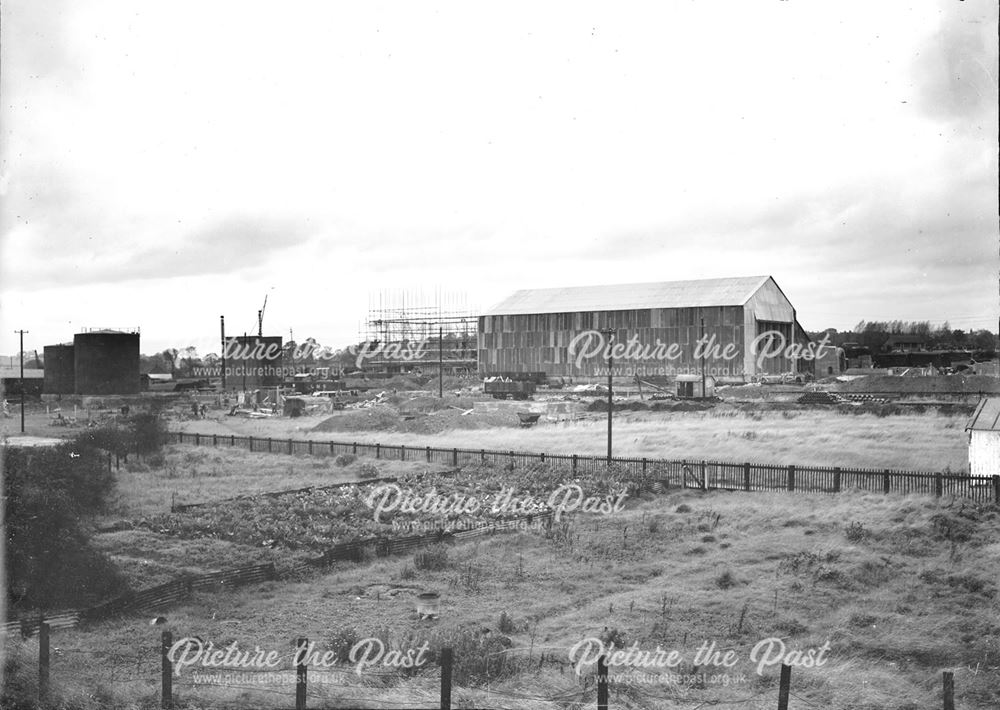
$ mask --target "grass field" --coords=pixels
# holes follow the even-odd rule
[[[778,667],[757,668],[748,657],[754,644],[778,636],[790,651],[829,647],[824,666],[792,670],[793,707],[892,709],[940,707],[940,671],[954,670],[957,708],[993,708],[1000,704],[1000,656],[996,570],[1000,567],[1000,512],[949,501],[899,496],[685,493],[648,495],[615,515],[578,514],[549,530],[487,537],[413,556],[342,565],[299,581],[272,582],[228,592],[206,593],[165,613],[175,637],[195,635],[220,645],[274,649],[289,657],[291,639],[303,635],[332,651],[350,640],[373,636],[403,648],[427,640],[432,649],[447,644],[456,647],[456,706],[562,708],[596,702],[592,679],[586,687],[570,665],[569,649],[583,639],[601,635],[644,650],[677,650],[684,662],[674,672],[690,673],[695,652],[704,641],[733,651],[739,662],[727,670],[732,684],[657,685],[619,682],[612,685],[612,708],[692,707],[724,701],[740,708],[775,708]],[[156,648],[160,630],[139,617],[54,632],[53,686],[61,700],[80,708],[156,704],[158,688]],[[415,674],[353,674],[351,666],[336,666],[329,685],[311,685],[311,704],[337,706],[435,705],[437,683],[433,664]],[[275,683],[218,688],[193,685],[190,667],[174,684],[184,707],[289,707],[295,686]],[[8,640],[7,649],[13,659],[11,685],[30,693],[35,674],[31,659],[35,641]],[[443,595],[440,620],[419,620],[414,610],[414,594],[431,589]]]
[[[873,414],[847,414],[825,410],[752,412],[725,407],[705,412],[617,412],[614,421],[614,451],[621,456],[747,461],[782,464],[829,465],[920,470],[968,470],[967,436],[963,430],[968,417],[929,412],[881,417]],[[176,424],[177,429],[193,432],[325,440],[361,441],[426,446],[521,450],[552,453],[603,454],[606,450],[606,419],[601,414],[591,414],[581,421],[545,422],[527,430],[513,426],[459,429],[426,434],[371,430],[311,431],[320,420],[284,419],[263,421],[224,417]]]

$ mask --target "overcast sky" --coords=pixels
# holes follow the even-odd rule
[[[955,327],[996,329],[998,316],[997,9],[995,0],[896,2],[502,2],[135,2],[5,0],[2,6],[0,353],[17,351],[15,328],[26,328],[28,349],[67,340],[80,328],[141,326],[143,353],[195,344],[202,353],[218,349],[218,316],[225,313],[230,332],[251,330],[266,293],[265,332],[341,345],[355,341],[373,293],[393,287],[465,293],[470,305],[486,308],[518,288],[771,274],[789,297],[806,329],[849,328],[861,319],[947,320]]]

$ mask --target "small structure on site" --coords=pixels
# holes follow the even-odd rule
[[[965,429],[969,434],[969,462],[971,475],[1000,475],[1000,397],[989,397],[981,400],[969,421]]]

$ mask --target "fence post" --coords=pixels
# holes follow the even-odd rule
[[[575,475],[577,471],[578,461],[578,456],[577,454],[573,454],[572,459],[572,470]]]
[[[883,477],[883,484],[884,494],[889,495],[891,488],[891,478],[889,469],[885,469]]]
[[[546,454],[542,453],[540,455],[540,464],[544,464],[545,460],[545,455]]]
[[[296,710],[305,710],[306,706],[307,674],[307,669],[305,656],[308,645],[308,639],[300,636],[297,640],[297,647],[298,655],[296,667]]]
[[[788,475],[787,490],[790,491],[795,491],[795,465],[789,465],[787,475]]]
[[[313,441],[309,439],[308,444],[308,453],[309,455],[313,455]]]
[[[39,629],[39,668],[38,697],[40,702],[44,700],[48,693],[49,681],[49,624],[42,620]]]
[[[841,471],[840,467],[834,467],[834,487],[833,489],[835,493],[839,493],[841,490]]]
[[[480,459],[481,463],[485,463],[486,458],[484,449],[480,449]]]
[[[748,461],[743,464],[743,483],[744,491],[749,492],[751,489],[751,465]]]
[[[598,710],[608,710],[608,672],[606,655],[601,655],[597,662],[597,706]]]
[[[357,446],[358,446],[357,442],[353,442],[352,445],[352,454],[357,454]]]
[[[217,446],[217,436],[218,435],[214,434],[212,436],[212,446],[215,447]]]
[[[790,684],[791,666],[782,663],[780,675],[779,697],[778,704],[778,710],[787,710],[790,691]]]
[[[230,437],[230,446],[233,447],[235,446],[235,434],[232,434]]]
[[[376,443],[376,451],[375,458],[378,459],[380,458],[380,443]]]
[[[196,432],[195,435],[195,445],[199,447],[201,443],[200,438],[200,434]]]
[[[426,449],[426,460],[428,463],[431,462],[431,447],[427,446]]]
[[[453,465],[456,466],[458,465],[458,449],[454,447],[453,452]]]
[[[401,445],[400,452],[401,450],[401,456],[400,460],[405,462],[406,458],[406,449],[405,445]]]
[[[992,477],[994,496],[994,500],[995,504],[1000,505],[1000,475],[993,475]]]
[[[332,456],[335,452],[335,443],[331,441],[330,443],[329,441],[329,452]]]
[[[707,476],[706,461],[702,459],[701,464],[701,491],[707,491]]]
[[[161,708],[170,708],[172,705],[172,664],[169,658],[169,653],[173,644],[172,639],[172,633],[169,631],[163,631],[161,635]]]
[[[935,495],[940,498],[943,494],[943,480],[942,475],[939,471],[934,474],[935,478]]]
[[[269,436],[267,439],[268,448],[268,452],[271,453],[272,451],[272,440]]]
[[[452,656],[453,652],[451,647],[441,649],[441,658],[440,656],[441,671],[440,706],[441,710],[451,710]]]
[[[943,673],[943,706],[944,710],[954,710],[954,687],[953,672],[945,671]]]

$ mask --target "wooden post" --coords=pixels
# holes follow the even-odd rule
[[[376,443],[376,453],[375,455],[376,459],[380,459],[380,443]]]
[[[453,466],[457,466],[458,464],[458,449],[454,447],[453,452]]]
[[[38,696],[40,703],[44,700],[48,693],[49,685],[49,633],[50,629],[49,624],[42,620],[39,629],[39,669]]]
[[[841,492],[841,471],[840,467],[834,467],[834,492]]]
[[[572,470],[574,474],[576,474],[578,465],[578,456],[577,454],[573,454],[572,459]]]
[[[943,494],[943,478],[941,472],[935,472],[935,495],[940,498]]]
[[[795,469],[794,465],[788,465],[788,474],[787,491],[795,491]]]
[[[485,463],[486,458],[484,449],[480,449],[480,457],[481,463]]]
[[[751,489],[751,465],[748,461],[743,464],[743,485],[744,491],[749,492]]]
[[[172,639],[172,633],[169,631],[163,631],[161,637],[161,708],[168,708],[172,707],[172,664],[169,658],[169,653],[173,644]]]
[[[405,445],[401,445],[400,452],[401,450],[401,456],[400,460],[405,462],[406,458],[406,449]]]
[[[608,710],[608,674],[607,659],[606,655],[601,655],[597,662],[597,706],[598,710]]]
[[[308,453],[309,455],[313,455],[313,441],[309,439],[308,444]]]
[[[307,676],[307,669],[305,656],[305,652],[308,645],[308,639],[304,637],[297,638],[297,645],[298,651],[301,655],[296,666],[296,710],[305,710],[306,706]]]
[[[945,671],[943,673],[943,706],[944,710],[955,710],[954,701],[954,685],[953,672]]]
[[[884,494],[888,495],[891,490],[891,475],[889,469],[885,469],[883,476],[883,490]]]
[[[218,435],[214,434],[212,436],[212,447],[216,447],[218,443],[217,436]]]
[[[335,452],[335,445],[333,441],[329,442],[329,452],[332,456]]]
[[[268,453],[272,452],[272,440],[269,436],[267,439],[268,449]]]
[[[195,435],[195,445],[200,447],[201,443],[200,438],[200,434],[196,432]]]
[[[293,440],[290,438],[288,441],[288,454],[292,454],[293,452]]]
[[[357,446],[358,446],[357,442],[353,442],[352,445],[352,454],[357,454]]]
[[[427,446],[426,449],[426,460],[428,463],[431,462],[431,447]]]
[[[994,500],[995,504],[1000,505],[1000,475],[993,475],[992,479],[994,495]]]
[[[545,460],[545,455],[546,454],[542,453],[540,455],[540,464],[544,464]]]
[[[235,434],[232,434],[230,437],[230,446],[233,447],[235,446]]]
[[[442,649],[440,659],[441,669],[440,710],[451,710],[452,660],[453,662],[453,651],[451,647]]]
[[[787,710],[790,691],[790,684],[791,666],[786,664],[782,664],[780,675],[779,697],[778,704],[778,710]]]
[[[706,461],[702,459],[701,464],[701,491],[707,491],[707,476]]]

